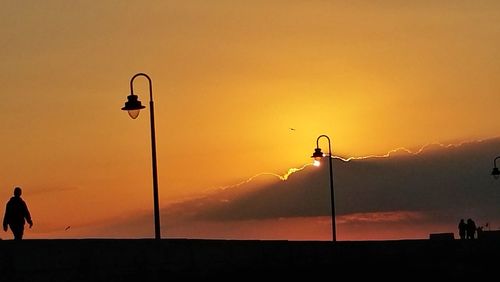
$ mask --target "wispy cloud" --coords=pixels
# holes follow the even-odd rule
[[[33,189],[30,189],[30,195],[37,196],[46,194],[51,193],[55,193],[73,191],[79,190],[80,188],[76,186],[50,186],[48,187],[33,187]]]
[[[413,221],[422,220],[427,218],[426,214],[422,212],[406,211],[392,211],[390,212],[381,212],[359,213],[354,213],[341,216],[338,217],[337,222],[341,224],[348,223],[384,223],[382,222],[390,223],[406,221]]]

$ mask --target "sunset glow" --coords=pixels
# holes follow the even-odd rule
[[[130,92],[130,77],[139,72],[150,74],[154,89],[160,206],[167,236],[269,239],[326,240],[330,239],[329,198],[312,191],[328,191],[328,177],[321,174],[328,166],[310,158],[318,135],[330,135],[338,201],[340,240],[419,238],[436,230],[455,229],[455,206],[443,211],[432,199],[460,194],[464,212],[456,217],[487,217],[496,212],[491,202],[478,204],[480,196],[465,194],[480,189],[494,201],[496,196],[492,183],[476,179],[484,157],[488,179],[494,151],[480,142],[500,135],[497,100],[500,92],[500,27],[500,1],[473,1],[277,1],[176,0],[144,2],[136,1],[50,1],[6,1],[0,12],[0,30],[4,41],[0,46],[0,79],[4,94],[0,104],[2,140],[0,170],[0,200],[6,203],[15,186],[21,186],[35,223],[27,238],[153,237],[150,122],[149,105],[141,115],[138,110],[128,116],[120,109]],[[379,195],[383,186],[404,198],[408,179],[420,179],[423,170],[446,158],[421,158],[422,152],[448,152],[464,163],[439,164],[455,177],[467,177],[468,183],[451,177],[448,185],[424,194],[412,193],[412,198],[398,206],[391,194]],[[135,81],[133,93],[147,106],[149,86],[143,79]],[[429,172],[419,185],[418,189],[449,175]],[[218,219],[225,209],[235,212],[230,218]],[[431,215],[449,212],[439,223]],[[252,213],[268,209],[275,217]],[[466,151],[469,140],[479,146]],[[284,206],[285,190],[292,204]],[[411,220],[419,221],[422,227],[411,227]],[[326,140],[318,145],[328,153]],[[9,233],[1,233],[0,238],[11,238]],[[383,220],[389,227],[381,230]],[[389,174],[399,169],[401,174]]]

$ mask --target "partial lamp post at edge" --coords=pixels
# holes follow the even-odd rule
[[[498,180],[500,177],[500,170],[498,168],[496,163],[497,159],[500,159],[500,156],[499,156],[494,159],[494,167],[491,174],[494,178],[496,180]]]

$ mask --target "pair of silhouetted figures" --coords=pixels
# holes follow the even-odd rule
[[[461,219],[458,226],[459,231],[459,235],[461,239],[474,239],[476,234],[476,230],[477,232],[478,230],[475,223],[472,219],[468,218],[466,223],[464,220],[465,219]]]
[[[33,225],[30,213],[25,202],[21,197],[22,191],[20,187],[16,187],[14,190],[14,195],[7,203],[4,217],[3,222],[3,227],[4,231],[7,231],[9,226],[13,233],[15,240],[22,240],[24,232],[24,226],[26,221],[31,229]]]

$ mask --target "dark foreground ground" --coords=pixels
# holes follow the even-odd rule
[[[458,240],[407,240],[397,241],[339,242],[334,245],[330,242],[249,241],[201,240],[172,239],[157,241],[147,239],[131,240],[113,240],[87,239],[85,240],[28,240],[17,242],[8,240],[0,241],[0,281],[168,281],[189,280],[193,278],[225,280],[249,280],[277,278],[296,281],[300,280],[315,281],[322,279],[344,281],[358,278],[395,279],[404,281],[446,279],[475,278],[490,277],[494,280],[498,279],[500,268],[500,239],[462,241]]]

